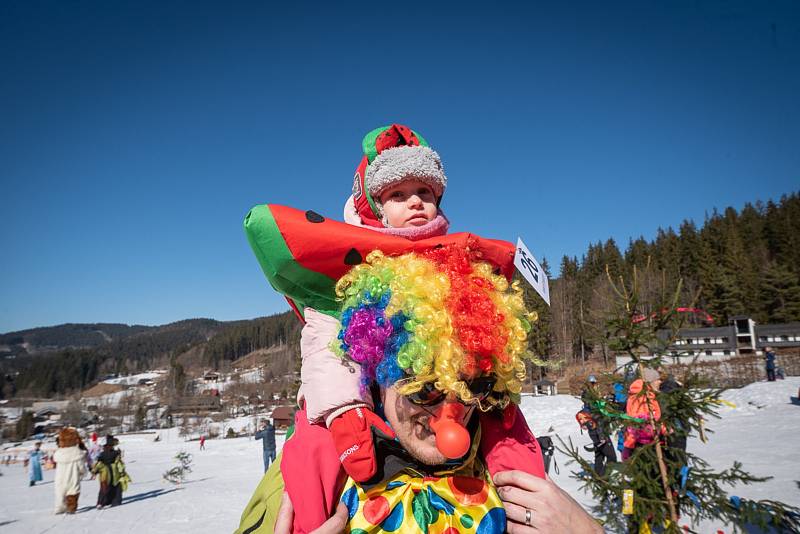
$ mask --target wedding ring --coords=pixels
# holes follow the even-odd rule
[[[529,509],[525,509],[525,523],[527,526],[531,526],[532,511]]]

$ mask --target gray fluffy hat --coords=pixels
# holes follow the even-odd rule
[[[429,147],[416,145],[405,145],[386,149],[376,156],[366,169],[365,184],[367,190],[372,197],[377,200],[382,192],[391,186],[409,179],[416,179],[430,186],[437,198],[441,197],[447,185],[447,178],[443,170],[439,155]]]

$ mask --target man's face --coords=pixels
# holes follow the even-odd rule
[[[420,406],[411,402],[405,397],[397,393],[394,387],[385,388],[381,387],[381,397],[384,407],[384,413],[386,418],[404,449],[423,464],[432,465],[441,464],[448,460],[436,447],[435,433],[430,429],[430,421],[433,416],[439,414],[444,402],[431,406]],[[474,407],[467,407],[460,422],[465,425],[473,411]]]

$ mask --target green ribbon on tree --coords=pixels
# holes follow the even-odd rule
[[[623,413],[618,413],[610,412],[606,409],[607,401],[603,400],[598,400],[593,403],[599,412],[605,416],[615,418],[632,421],[632,422],[641,423],[647,421],[644,419],[633,417]]]

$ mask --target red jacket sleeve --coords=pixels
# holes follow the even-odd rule
[[[331,434],[324,426],[309,424],[304,410],[298,410],[295,415],[295,432],[283,447],[281,470],[285,486],[294,507],[293,534],[305,534],[317,528],[334,513],[346,476],[338,457]]]

